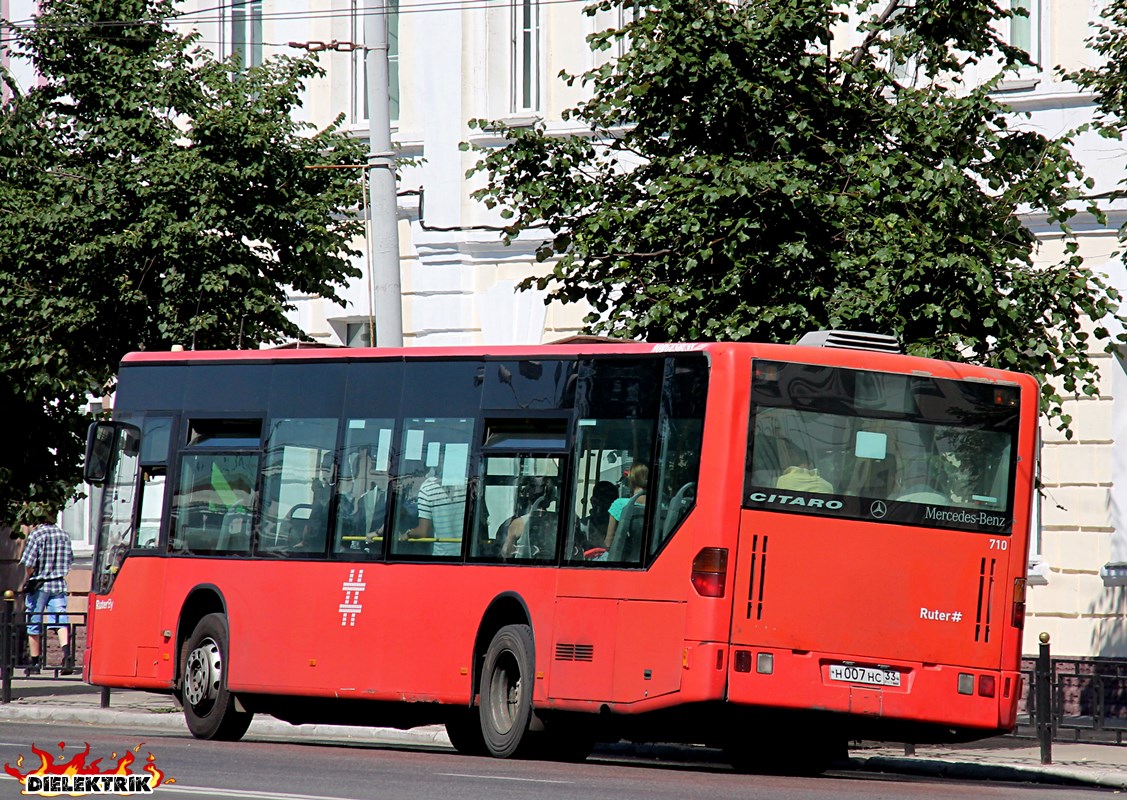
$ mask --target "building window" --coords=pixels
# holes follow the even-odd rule
[[[641,20],[644,12],[643,6],[634,0],[622,0],[621,4],[609,9],[599,9],[591,18],[590,33],[600,33],[608,31],[621,31]],[[623,57],[631,49],[632,43],[629,34],[611,41],[611,46],[604,50],[594,50],[591,54],[591,66],[598,66]]]
[[[73,500],[64,508],[56,522],[61,527],[69,534],[76,555],[90,555],[94,539],[94,526],[93,522],[96,511],[94,504],[94,492]]]
[[[386,17],[388,32],[389,119],[394,122],[400,119],[400,95],[399,34],[398,20],[399,10],[399,0],[386,0]],[[366,49],[360,48],[352,51],[352,119],[355,124],[367,123],[369,117],[368,105]],[[352,0],[351,16],[352,24],[352,43],[365,43],[365,22],[364,15],[366,6],[363,0]]]
[[[362,322],[352,322],[346,323],[345,345],[349,347],[372,347],[371,324],[367,321]]]
[[[1041,56],[1040,51],[1040,0],[1010,0],[1010,7],[1014,15],[1009,20],[1009,43],[1025,51],[1033,64],[1039,64]]]
[[[902,25],[895,23],[889,30],[889,51],[887,55],[888,69],[895,81],[902,86],[917,86],[918,59],[910,55],[905,57],[896,53],[904,49],[904,44],[896,40],[902,40],[907,34],[907,30]]]
[[[621,30],[625,28],[629,25],[636,22],[641,18],[642,10],[640,3],[628,1],[617,7],[616,11],[617,17],[617,29]],[[620,58],[629,50],[630,46],[629,37],[621,37],[616,44],[616,55]]]
[[[511,46],[512,68],[512,111],[517,112],[540,111],[540,94],[541,90],[540,5],[539,0],[512,0],[512,29]]]
[[[263,57],[262,14],[262,0],[237,0],[230,6],[229,23],[229,38],[231,55],[237,54],[242,67],[247,69],[261,65]]]

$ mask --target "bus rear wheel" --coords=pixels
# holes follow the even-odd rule
[[[529,738],[528,733],[532,718],[533,670],[534,643],[530,625],[517,624],[502,627],[493,638],[485,655],[480,686],[480,708],[481,730],[486,750],[495,757],[506,758],[521,755],[528,749]]]
[[[244,735],[253,717],[253,713],[237,710],[234,697],[228,692],[226,674],[229,635],[225,615],[213,613],[202,618],[185,644],[181,657],[182,688],[181,693],[187,725],[192,735],[199,739],[236,741]]]

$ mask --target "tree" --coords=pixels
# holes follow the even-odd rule
[[[1086,41],[1089,47],[1104,58],[1099,67],[1084,69],[1062,76],[1095,93],[1096,111],[1094,126],[1102,135],[1115,140],[1122,140],[1127,130],[1127,0],[1111,0],[1104,9],[1096,26],[1097,33]],[[1127,197],[1127,177],[1119,182],[1119,188],[1098,199],[1122,199]],[[1127,239],[1127,226],[1120,227],[1120,240]]]
[[[655,0],[634,23],[590,37],[596,51],[625,39],[630,47],[618,58],[565,81],[588,86],[590,98],[564,114],[589,132],[571,136],[477,120],[471,126],[501,131],[505,145],[483,153],[474,171],[484,179],[475,196],[508,220],[505,241],[548,229],[536,258],[551,264],[551,273],[523,283],[551,289],[549,299],[590,304],[589,331],[654,340],[732,339],[792,341],[809,329],[843,328],[896,334],[913,355],[965,360],[1034,373],[1045,380],[1043,402],[1067,430],[1061,392],[1096,393],[1090,341],[1111,343],[1100,321],[1117,310],[1118,294],[1083,266],[1072,240],[1061,263],[1033,267],[1036,239],[1020,220],[1022,211],[1040,211],[1066,231],[1084,178],[1064,139],[1054,140],[1013,125],[1007,109],[991,94],[1003,76],[1028,58],[997,35],[992,27],[1011,15],[989,0],[888,0],[882,7],[865,1],[857,11],[836,0]],[[970,86],[961,77],[975,64],[1000,66],[998,77]],[[859,45],[848,46],[834,35],[848,25],[859,32]],[[604,0],[587,11],[613,10],[621,0]]]
[[[0,108],[0,364],[6,379],[0,399],[18,436],[0,455],[0,520],[24,520],[27,502],[58,509],[79,482],[87,396],[111,392],[118,360],[130,350],[167,350],[176,343],[189,348],[250,347],[304,334],[287,316],[287,289],[336,298],[335,288],[354,275],[352,241],[362,229],[354,211],[362,195],[356,170],[310,168],[364,162],[361,147],[334,125],[322,131],[293,119],[305,82],[321,73],[313,58],[279,57],[245,71],[236,60],[217,61],[166,23],[174,15],[170,0],[44,0],[31,27],[7,25],[9,49],[32,65],[40,78],[35,86],[19,87],[10,73],[0,74],[13,97]]]

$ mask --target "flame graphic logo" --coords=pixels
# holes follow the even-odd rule
[[[123,776],[138,775],[131,768],[137,760],[136,756],[143,746],[143,741],[119,758],[118,753],[112,752],[110,758],[116,762],[114,766],[103,769],[100,758],[87,762],[90,752],[90,743],[84,743],[84,749],[66,761],[62,760],[66,746],[65,742],[58,742],[60,753],[58,758],[32,744],[30,749],[40,760],[39,767],[23,772],[25,759],[22,753],[18,756],[15,767],[5,762],[4,769],[7,774],[19,780],[24,789],[20,793],[49,797],[62,796],[64,792],[39,791],[27,792],[28,777],[57,776]],[[162,785],[175,784],[175,779],[170,777],[156,766],[156,759],[152,753],[148,753],[144,763],[139,769],[149,775],[148,785],[150,790]],[[86,792],[70,792],[68,796],[84,796]],[[130,792],[114,792],[109,792],[129,797]]]

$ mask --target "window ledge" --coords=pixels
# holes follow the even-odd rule
[[[527,128],[535,126],[538,123],[543,121],[543,117],[539,113],[531,112],[525,113],[515,113],[501,118],[500,121],[510,128]]]
[[[1027,585],[1047,585],[1050,569],[1048,563],[1040,560],[1031,560],[1028,565]]]
[[[1101,567],[1100,574],[1105,586],[1127,586],[1127,563],[1119,562],[1117,563],[1109,563]]]
[[[993,94],[1000,94],[1027,91],[1037,88],[1041,82],[1040,78],[1034,77],[1028,78],[1019,78],[1002,81],[994,91]]]
[[[529,129],[544,121],[542,116],[538,114],[510,114],[495,121],[500,123],[500,127],[493,127],[471,131],[468,137],[470,143],[480,146],[501,146],[507,142],[507,138],[504,134],[507,130],[518,129]]]

